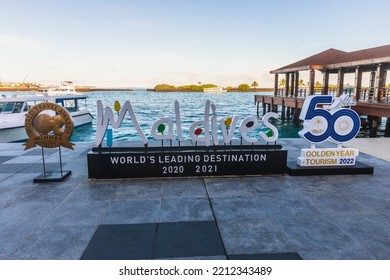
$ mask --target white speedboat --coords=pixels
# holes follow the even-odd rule
[[[203,91],[205,93],[223,93],[227,92],[227,90],[222,88],[223,87],[212,87],[210,88],[204,88]]]
[[[60,86],[52,88],[50,88],[47,90],[47,94],[51,95],[55,95],[72,94],[76,94],[75,86],[74,86],[72,81],[63,81]]]
[[[25,117],[30,108],[35,105],[42,102],[49,102],[56,103],[67,109],[72,117],[75,127],[86,124],[92,123],[93,117],[86,106],[86,100],[87,96],[83,94],[62,92],[62,94],[53,94],[48,91],[47,93],[30,96],[24,95],[16,96],[14,95],[10,97],[3,96],[0,100],[0,142],[11,142],[20,141],[28,138],[24,127],[25,121]]]

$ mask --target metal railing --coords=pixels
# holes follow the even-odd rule
[[[366,87],[362,87],[360,91],[360,95],[357,99],[355,95],[355,91],[353,87],[343,87],[343,92],[353,99],[357,101],[369,101],[386,102],[390,102],[390,88],[386,87],[379,89],[378,99],[375,95],[375,89]],[[304,98],[309,95],[309,87],[298,87],[297,98]],[[334,87],[328,87],[328,95],[337,96],[338,94],[338,88]],[[278,90],[277,96],[286,97],[285,89],[284,87],[280,87]],[[315,95],[323,94],[324,87],[315,87],[314,92]],[[296,97],[291,95],[291,89],[287,97]]]

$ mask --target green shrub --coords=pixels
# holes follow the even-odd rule
[[[250,86],[247,84],[240,84],[238,87],[239,90],[243,92],[250,91]]]
[[[172,85],[164,84],[159,84],[155,86],[154,90],[158,92],[159,91],[175,91],[176,89],[176,87]]]

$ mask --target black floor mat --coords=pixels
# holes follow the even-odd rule
[[[97,260],[140,259],[173,258],[203,256],[226,255],[225,250],[215,222],[211,221],[203,221],[199,222],[184,222],[152,224],[109,225],[100,225],[93,236],[83,254],[81,259]]]
[[[96,260],[124,260],[147,259],[152,259],[153,256],[155,236],[156,232],[157,224],[132,224],[130,225],[102,225],[98,227],[94,235],[90,241],[81,258],[81,259]]]

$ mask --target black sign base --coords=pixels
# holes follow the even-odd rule
[[[49,171],[45,173],[47,174],[42,174],[35,178],[33,180],[34,183],[47,182],[60,182],[62,181],[70,175],[71,175],[71,171],[69,170],[63,170],[62,173],[58,171]]]
[[[124,148],[95,148],[87,154],[88,162],[88,178],[101,179],[126,178],[169,177],[191,177],[243,175],[281,174],[285,172],[285,168],[287,161],[287,150],[282,150],[280,145],[233,145],[235,146],[187,147],[152,147],[144,148],[140,147]]]
[[[331,166],[317,167],[319,166],[312,167],[300,166],[295,162],[287,162],[287,173],[291,176],[300,176],[323,175],[342,175],[365,174],[373,174],[374,168],[370,166],[363,163],[357,161],[354,166]]]

